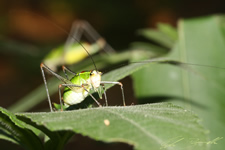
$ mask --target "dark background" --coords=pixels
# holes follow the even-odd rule
[[[68,31],[69,31],[73,21],[77,19],[87,20],[108,42],[112,47],[118,51],[128,48],[130,43],[142,39],[134,34],[138,29],[145,28],[154,28],[160,22],[168,23],[176,27],[177,19],[202,16],[221,13],[225,13],[225,4],[224,0],[216,0],[212,1],[200,0],[196,1],[192,0],[187,0],[183,1],[177,0],[123,0],[119,1],[107,0],[66,0],[62,1],[50,0],[46,1],[28,0],[7,0],[1,0],[0,3],[0,92],[0,106],[7,108],[17,100],[23,97],[27,93],[42,83],[42,78],[40,72],[39,65],[42,57],[52,48],[64,42],[68,35],[63,32],[57,27],[52,24],[56,23]],[[82,148],[115,149],[131,149],[133,148],[125,144],[119,144],[117,143],[108,145],[100,142],[95,142],[79,135],[73,138],[76,141],[68,144],[68,148],[77,146]],[[9,148],[15,149],[14,145],[8,142],[1,141],[1,147],[7,146]],[[48,103],[44,103],[40,106],[47,107]],[[127,77],[125,81],[131,81]]]

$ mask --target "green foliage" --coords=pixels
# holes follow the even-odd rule
[[[156,30],[148,29],[140,30],[138,33],[160,45],[155,45],[147,43],[134,43],[132,51],[126,51],[108,56],[104,55],[97,55],[93,57],[99,69],[111,65],[126,61],[135,62],[107,73],[102,76],[102,80],[111,81],[117,81],[131,74],[134,82],[134,90],[140,104],[135,106],[115,107],[89,108],[69,111],[49,113],[18,113],[24,111],[28,110],[45,99],[47,97],[43,86],[39,87],[9,109],[17,114],[14,114],[2,108],[1,107],[0,120],[0,138],[19,144],[26,149],[62,149],[71,137],[77,133],[87,136],[97,141],[110,142],[123,142],[134,146],[135,149],[191,149],[213,149],[222,150],[225,145],[222,140],[225,136],[223,129],[225,125],[224,112],[225,71],[221,68],[225,65],[224,61],[225,37],[224,17],[220,16],[211,16],[194,19],[180,20],[178,26],[178,30],[168,25],[160,24]],[[84,61],[80,64],[70,69],[78,71],[93,68],[92,62],[89,59]],[[60,82],[53,78],[48,80],[52,84],[49,87],[50,95],[58,91],[57,86]],[[47,139],[42,143],[39,136],[42,132]],[[163,57],[142,61],[140,60],[163,55]],[[208,65],[204,67],[190,64],[195,64]],[[107,85],[106,89],[110,88],[113,85]],[[160,103],[168,100],[171,103]],[[220,68],[208,67],[210,66],[222,67]],[[27,142],[32,138],[32,143]],[[155,104],[146,104],[148,103],[157,103]]]
[[[172,26],[165,24],[158,24],[158,30],[154,29],[142,29],[138,31],[138,35],[139,34],[145,37],[150,40],[153,40],[161,45],[166,47],[169,48],[173,47],[175,42],[177,39],[177,35],[176,28],[175,30]]]
[[[1,110],[0,117],[0,138],[3,139],[8,140],[14,143],[19,144],[26,149],[35,149],[39,150],[44,148],[43,147],[41,141],[36,134],[38,134],[37,129],[34,128],[17,119],[17,117],[12,113],[0,107],[0,112]]]
[[[27,149],[38,149],[44,144],[46,149],[62,149],[70,137],[75,133],[79,133],[83,135],[88,136],[95,140],[107,142],[124,142],[133,145],[136,149],[145,150],[149,148],[156,149],[182,149],[180,148],[189,149],[200,149],[205,150],[209,146],[206,144],[193,143],[193,139],[203,141],[207,141],[206,130],[199,124],[197,116],[192,113],[177,106],[167,103],[160,103],[158,104],[151,104],[122,107],[113,107],[91,108],[72,111],[49,113],[17,113],[15,117],[12,113],[7,113],[9,119],[11,117],[15,118],[9,122],[5,122],[5,126],[10,126],[12,122],[22,122],[27,126],[29,125],[38,129],[48,136],[49,140],[42,144],[39,143],[39,147],[31,143],[26,143],[22,146]],[[5,128],[6,132],[9,132],[9,136],[15,137],[11,128]],[[25,135],[25,138],[32,138],[35,134]],[[24,135],[28,129],[24,127],[21,131]],[[31,140],[35,143],[40,141],[36,139]],[[2,114],[6,112],[6,110],[2,109]],[[27,148],[26,144],[30,144],[27,146],[34,146]],[[36,133],[32,129],[31,133]],[[6,137],[4,134],[0,137]],[[172,143],[177,142],[176,145]]]
[[[225,120],[223,115],[225,112],[224,108],[225,104],[224,98],[225,96],[225,73],[224,69],[198,66],[194,65],[188,66],[189,70],[180,70],[179,68],[167,65],[152,65],[132,75],[134,82],[135,91],[140,103],[148,103],[160,101],[169,101],[178,104],[187,109],[192,110],[198,114],[202,119],[204,127],[210,130],[210,139],[212,140],[221,137],[221,138],[225,137],[224,127],[225,125]],[[216,16],[211,16],[194,19],[180,20],[178,26],[179,38],[175,47],[167,57],[167,59],[173,59],[193,64],[199,64],[211,66],[221,67],[221,68],[225,66],[224,58],[225,54],[225,37],[221,27],[225,26],[220,22],[225,17]],[[212,149],[224,149],[225,143],[221,141],[219,144],[212,144]],[[147,89],[149,90],[142,90]]]

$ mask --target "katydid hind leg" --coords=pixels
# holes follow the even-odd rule
[[[49,72],[63,82],[67,84],[71,84],[72,83],[68,80],[59,75],[53,71],[43,63],[41,63],[40,66],[41,71],[43,79],[45,86],[46,91],[49,104],[50,110],[52,112],[53,112],[52,105],[49,92],[47,84],[47,81],[45,76],[44,69],[48,70]]]
[[[100,47],[102,49],[107,53],[111,53],[116,51],[106,42],[106,41],[87,21],[81,20],[79,21],[75,21],[72,26],[71,33],[67,40],[65,50],[67,50],[67,48],[66,47],[68,47],[72,44],[77,41],[81,41],[80,40],[83,35],[89,42],[93,43],[97,43]],[[76,40],[74,39],[75,37],[76,39]]]
[[[69,35],[66,41],[64,48],[64,55],[68,49],[69,51],[69,49],[73,44],[74,43],[75,43],[79,41],[79,43],[83,33],[83,29],[82,29],[80,21],[74,21],[72,25],[72,27],[70,31]]]
[[[65,78],[60,75],[59,75],[56,73],[43,63],[41,63],[40,67],[41,65],[41,69],[44,68],[47,70],[53,75],[60,80],[66,84],[72,84],[72,82]]]
[[[53,111],[51,101],[48,88],[46,78],[45,76],[43,66],[44,68],[43,64],[44,65],[42,62],[40,66],[43,79],[45,86],[46,91],[49,104],[50,110],[52,113]]]
[[[63,65],[62,68],[63,71],[67,79],[69,80],[68,76],[66,72],[67,71],[75,76],[76,74],[76,73],[70,70],[70,69]]]
[[[86,21],[82,21],[82,27],[84,30],[85,31],[84,34],[86,37],[87,38],[89,38],[89,41],[97,42],[106,53],[111,53],[115,52],[115,51],[98,32]]]

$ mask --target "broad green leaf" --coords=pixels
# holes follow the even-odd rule
[[[35,133],[37,132],[37,130],[24,123],[17,119],[17,117],[13,114],[5,109],[0,107],[0,138],[6,140],[7,140],[20,145],[25,149],[36,149],[38,150],[43,149],[43,145],[38,137]]]
[[[224,98],[225,96],[225,70],[223,69],[225,65],[224,59],[225,53],[225,38],[222,32],[220,21],[220,16],[208,16],[210,17],[205,17],[193,19],[181,20],[178,27],[179,37],[178,44],[173,51],[168,57],[188,63],[212,66],[215,66],[219,68],[208,67],[204,67],[196,65],[190,65],[190,68],[192,68],[193,72],[181,70],[181,69],[166,65],[152,65],[134,74],[135,93],[139,97],[140,103],[146,103],[162,101],[172,101],[196,112],[203,120],[203,124],[210,132],[210,140],[219,139],[221,140],[211,144],[212,149],[222,150],[225,146],[224,138],[225,134],[224,128],[225,124],[225,119],[223,115],[225,112],[224,108],[225,104]]]
[[[224,38],[225,36],[225,15],[222,15],[217,18],[218,20],[218,24],[220,25]]]
[[[191,149],[206,150],[209,146],[204,142],[208,140],[206,131],[199,123],[198,117],[191,112],[174,105],[167,103],[159,103],[161,104],[142,105],[122,107],[102,107],[76,110],[72,111],[48,113],[18,113],[17,115],[21,120],[38,128],[48,135],[50,135],[46,132],[73,131],[92,138],[98,141],[111,142],[123,142],[134,146],[136,150],[157,149],[186,149],[184,150]],[[203,143],[200,143],[201,140]]]

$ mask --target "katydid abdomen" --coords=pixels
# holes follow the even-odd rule
[[[76,87],[71,88],[67,87],[64,88],[63,98],[64,104],[69,106],[72,105],[80,103],[88,96],[88,93],[84,88]],[[80,73],[75,75],[70,81],[74,84],[82,86],[83,85],[88,85],[84,87],[87,89],[86,90],[90,91],[89,90],[91,89],[90,80],[90,72],[82,72]]]
[[[67,88],[69,90],[65,90],[63,96],[64,105],[67,106],[68,106],[80,103],[88,96],[88,91],[87,93],[84,89],[82,92],[76,92],[71,90]]]

